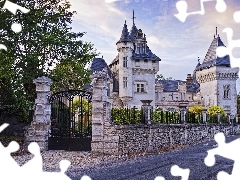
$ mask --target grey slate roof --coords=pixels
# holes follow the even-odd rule
[[[133,24],[130,34],[131,40],[135,39],[134,38],[134,37],[138,31],[138,30],[135,24]]]
[[[178,80],[157,80],[156,78],[155,82],[157,83],[158,82],[162,84],[163,86],[163,92],[178,92],[178,85],[181,83],[186,83],[186,81]],[[196,92],[200,86],[199,85],[198,83],[194,82],[192,86],[188,86],[187,88],[187,92]]]
[[[108,73],[109,76],[111,76],[109,77],[113,79],[113,92],[118,92],[119,90],[119,84],[115,77],[114,76],[112,72],[107,64],[104,59],[100,58],[94,58],[90,67],[91,71],[101,71],[106,67],[107,67]]]
[[[122,32],[120,39],[117,43],[122,42],[131,42],[131,38],[128,31],[126,21],[125,19],[125,22]]]
[[[133,60],[137,59],[152,60],[156,60],[161,61],[161,59],[159,57],[152,53],[152,51],[148,48],[150,47],[146,46],[146,53],[144,54],[138,54],[134,52],[132,54],[132,59],[135,59]]]
[[[217,47],[223,46],[226,47],[219,36],[218,34],[218,37],[213,36],[215,37],[214,38],[209,48],[204,60],[202,64],[199,64],[197,65],[195,70],[199,71],[200,70],[212,67],[213,66],[225,66],[230,67],[230,59],[229,55],[225,55],[227,56],[221,58],[216,55],[216,51]]]
[[[101,71],[106,67],[107,67],[108,73],[108,74],[111,78],[112,74],[112,73],[110,69],[104,59],[100,58],[94,58],[91,65],[90,69],[93,71]]]

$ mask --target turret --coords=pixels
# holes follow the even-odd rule
[[[132,83],[131,85],[132,79],[132,74],[131,59],[133,48],[133,44],[127,28],[126,19],[124,24],[121,36],[119,40],[116,44],[117,44],[118,55],[119,59],[119,96],[121,100],[122,100],[124,104],[127,104],[128,101],[131,100],[132,96]]]

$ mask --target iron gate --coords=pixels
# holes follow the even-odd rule
[[[51,130],[49,134],[48,149],[51,150],[59,150],[80,151],[91,151],[91,129],[92,125],[91,120],[91,112],[92,108],[91,101],[92,96],[90,92],[79,90],[71,90],[65,91],[58,92],[54,94],[48,99],[51,104]]]

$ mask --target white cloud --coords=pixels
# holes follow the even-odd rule
[[[155,44],[161,44],[160,40],[156,37],[154,36],[149,36],[147,39],[148,43]]]
[[[112,3],[116,1],[119,1],[117,0],[105,0],[106,3]]]

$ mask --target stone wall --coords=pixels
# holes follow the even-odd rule
[[[162,124],[151,124],[150,120],[149,118],[145,119],[146,124],[132,125],[114,125],[111,120],[111,105],[107,93],[107,82],[110,79],[107,74],[106,70],[95,72],[92,76],[93,93],[92,104],[93,102],[92,121],[92,144],[91,142],[92,152],[97,152],[99,153],[120,155],[140,153],[157,151],[160,149],[174,146],[195,144],[204,141],[213,139],[215,134],[222,131],[226,135],[233,134],[239,132],[240,125],[218,124],[185,124],[184,107],[181,111],[181,124],[172,125]],[[206,115],[202,121],[206,122]],[[207,113],[204,110],[203,114]]]
[[[153,125],[116,125],[114,126],[116,130],[116,135],[119,136],[118,149],[118,155],[133,154],[137,153],[150,152],[156,152],[160,149],[169,147],[173,146],[184,145],[190,145],[194,144],[208,140],[212,140],[217,132],[222,132],[226,135],[230,135],[232,131],[232,126],[227,124],[223,125],[217,125],[211,124],[205,125],[193,124],[179,125],[181,124],[175,125],[171,125],[155,124]],[[237,133],[240,127],[238,124],[233,127],[233,133]]]

